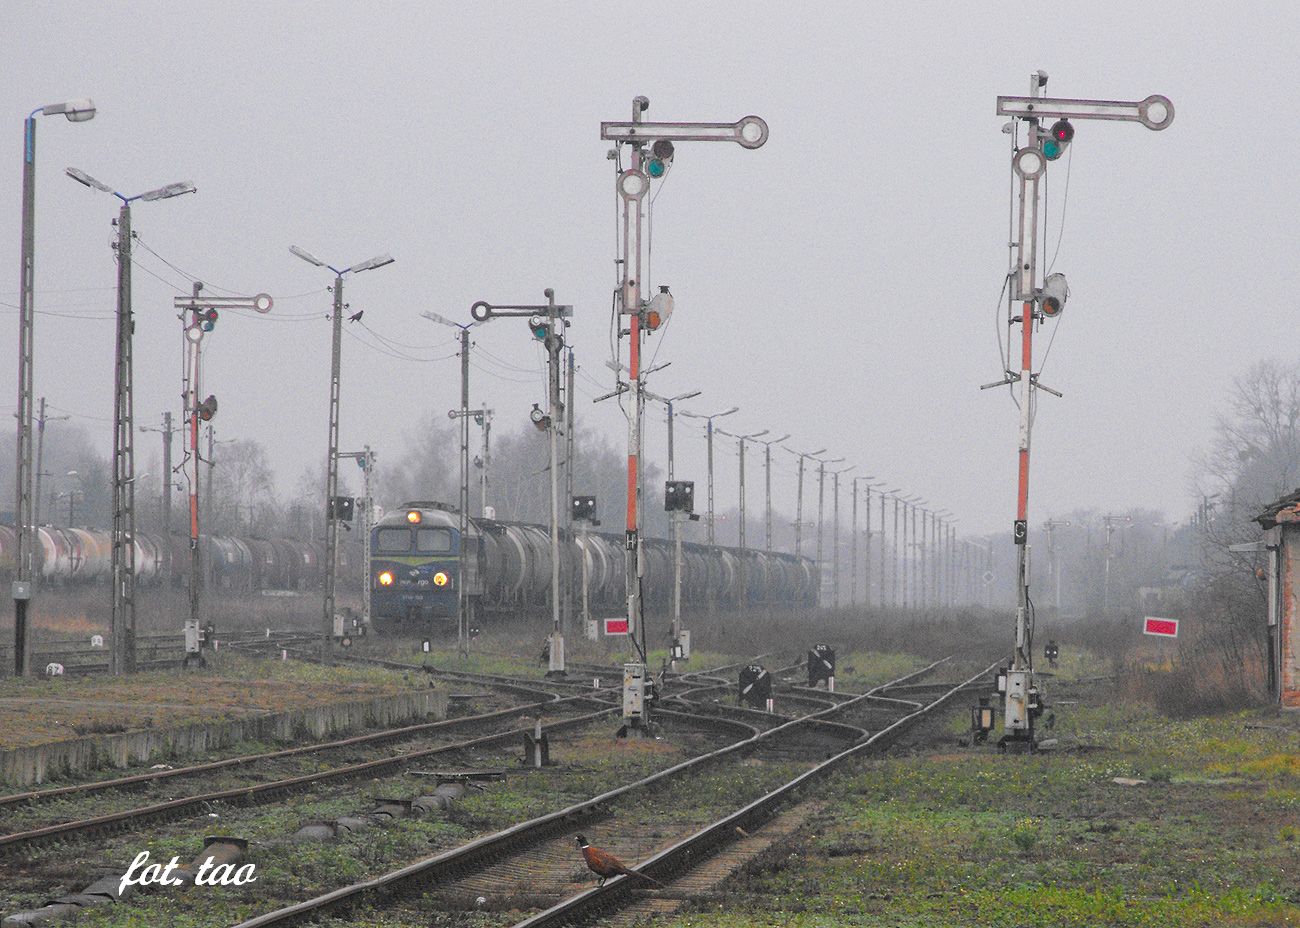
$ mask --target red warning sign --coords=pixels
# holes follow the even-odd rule
[[[619,636],[628,634],[628,621],[626,617],[618,618],[607,618],[603,620],[604,632],[605,636]]]
[[[1144,617],[1143,634],[1167,637],[1177,637],[1179,621],[1175,619],[1152,617]]]

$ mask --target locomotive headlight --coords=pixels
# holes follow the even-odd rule
[[[438,571],[433,576],[433,582],[436,587],[445,587],[449,581],[449,577],[447,573],[442,571]]]
[[[394,577],[391,571],[386,570],[379,573],[377,580],[381,586],[387,587],[392,585],[394,581]]]
[[[407,521],[412,524],[419,524],[422,520],[422,515],[420,511],[416,510],[411,510],[406,513]]]

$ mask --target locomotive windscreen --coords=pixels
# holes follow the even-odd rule
[[[380,528],[377,533],[377,553],[388,554],[405,554],[410,552],[412,541],[410,528]]]
[[[452,535],[450,530],[445,528],[430,528],[418,528],[416,535],[417,552],[424,554],[443,554],[452,552]]]

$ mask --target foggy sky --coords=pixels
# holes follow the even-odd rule
[[[1192,454],[1207,441],[1225,384],[1258,357],[1286,354],[1280,322],[1293,311],[1297,140],[1295,18],[1287,5],[1239,4],[1215,13],[1183,4],[1032,5],[1025,20],[1007,5],[487,3],[85,4],[7,4],[0,192],[8,219],[0,224],[0,384],[14,402],[22,118],[35,106],[89,94],[100,113],[84,125],[42,116],[38,130],[36,387],[54,406],[77,413],[107,450],[111,441],[114,264],[110,246],[117,201],[62,176],[74,165],[130,194],[191,179],[198,194],[134,207],[134,226],[145,246],[213,286],[276,295],[270,318],[224,316],[206,342],[205,390],[219,395],[218,435],[265,441],[285,488],[326,456],[331,274],[290,256],[290,243],[344,266],[390,251],[397,263],[347,280],[345,298],[371,328],[345,327],[341,450],[370,446],[390,460],[422,411],[459,404],[455,333],[419,317],[427,309],[465,320],[472,301],[541,302],[545,286],[576,307],[573,332],[584,420],[616,437],[627,431],[616,405],[587,403],[609,388],[609,296],[615,284],[615,178],[599,121],[628,119],[633,95],[650,96],[649,119],[728,120],[758,113],[772,128],[765,148],[683,143],[655,202],[652,283],[672,285],[677,315],[651,354],[673,364],[648,384],[658,393],[704,390],[687,408],[708,412],[739,404],[729,428],[793,433],[794,448],[822,448],[960,515],[962,531],[1005,531],[1014,515],[1016,414],[1005,393],[976,389],[998,378],[999,291],[1007,263],[1009,151],[994,97],[1026,94],[1031,70],[1050,72],[1049,95],[1134,100],[1162,92],[1177,106],[1173,127],[1157,134],[1134,124],[1078,123],[1057,269],[1073,290],[1041,378],[1066,398],[1042,398],[1034,438],[1031,521],[1078,507],[1149,506],[1186,519]],[[188,280],[140,246],[135,274],[137,419],[143,425],[180,406],[181,334],[170,299]],[[479,328],[471,400],[497,410],[496,429],[512,430],[545,395],[541,351],[517,319]],[[677,477],[705,481],[700,426],[680,420]],[[1062,212],[1065,159],[1049,171],[1047,257],[1054,251]],[[735,451],[718,444],[718,509],[735,504]],[[778,456],[777,506],[793,512],[793,458]],[[648,454],[663,461],[663,424],[651,419]],[[144,470],[158,437],[141,436],[137,469]]]

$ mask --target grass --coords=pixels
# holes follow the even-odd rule
[[[1297,753],[1300,718],[1263,709],[1175,721],[1140,706],[1116,703],[1094,687],[1081,705],[1058,707],[1056,732],[1064,748],[1027,757],[998,755],[994,748],[956,748],[956,730],[967,725],[964,704],[934,725],[930,747],[918,756],[863,762],[833,780],[826,791],[837,799],[801,834],[797,846],[764,858],[706,902],[666,923],[673,928],[712,928],[733,925],[922,928],[993,926],[1163,928],[1300,925],[1300,765]],[[1073,672],[1076,679],[1097,675],[1084,654]],[[1116,776],[1144,779],[1146,784],[1129,788],[1112,782]]]
[[[342,702],[393,694],[414,686],[426,687],[428,681],[387,669],[350,665],[326,668],[300,661],[261,660],[226,650],[210,656],[206,669],[151,671],[118,678],[100,677],[15,678],[0,679],[0,750],[96,734],[178,726],[201,721],[217,721],[272,711],[288,711],[315,706],[325,702]]]
[[[895,652],[879,652],[858,650],[846,655],[837,655],[836,685],[850,691],[856,691],[894,680],[927,665],[930,661],[914,654]]]

